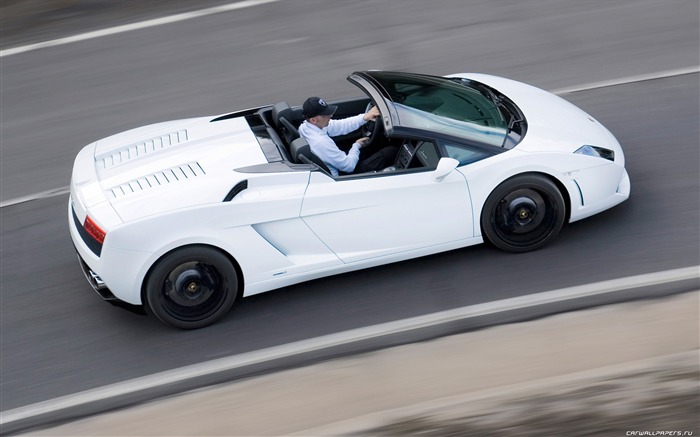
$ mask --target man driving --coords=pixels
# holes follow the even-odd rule
[[[381,170],[393,164],[398,150],[396,147],[390,146],[382,149],[365,159],[361,159],[359,151],[369,143],[369,137],[363,137],[355,141],[347,153],[339,149],[331,137],[347,134],[356,130],[369,121],[374,120],[381,115],[375,105],[366,113],[341,119],[331,119],[337,109],[336,105],[329,105],[322,99],[318,97],[310,97],[303,103],[303,113],[305,120],[299,127],[299,133],[309,144],[311,151],[323,161],[329,168],[333,177],[337,177],[339,172],[348,173],[361,173]]]

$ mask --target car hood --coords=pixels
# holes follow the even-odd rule
[[[241,117],[212,122],[213,117],[203,117],[160,123],[138,128],[111,136],[92,144],[94,173],[104,196],[123,220],[127,221],[170,210],[221,201],[240,178],[234,169],[267,162],[256,138],[245,119]]]
[[[472,73],[463,73],[449,76],[472,79],[490,86],[510,98],[521,109],[527,121],[528,130],[524,140],[516,146],[518,150],[528,152],[556,152],[569,153],[573,152],[585,144],[600,146],[618,151],[619,145],[614,137],[605,127],[589,114],[560,97],[544,90],[516,81],[492,75]]]

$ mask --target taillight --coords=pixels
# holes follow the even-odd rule
[[[91,237],[95,239],[98,243],[103,244],[106,234],[100,227],[96,225],[94,221],[87,215],[84,224],[84,228]]]

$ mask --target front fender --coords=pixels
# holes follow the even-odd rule
[[[542,154],[523,153],[516,150],[512,150],[457,169],[463,173],[469,184],[473,205],[475,236],[481,236],[481,230],[479,224],[484,204],[495,188],[507,180],[522,174],[541,174],[551,179],[560,189],[569,210],[579,197],[579,190],[569,172],[562,172],[561,168],[576,169],[575,159],[568,158],[566,154],[553,154],[555,161],[559,163],[558,168],[552,165],[542,164],[551,160]]]

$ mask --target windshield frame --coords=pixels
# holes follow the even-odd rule
[[[501,148],[512,148],[523,138],[526,124],[523,114],[514,102],[497,90],[473,79],[435,76],[400,72],[367,71],[354,73],[347,79],[368,93],[374,101],[381,101],[379,108],[382,114],[384,126],[389,136],[396,127],[426,131],[434,133],[438,132],[468,141]],[[518,131],[513,132],[511,120],[519,120]]]

